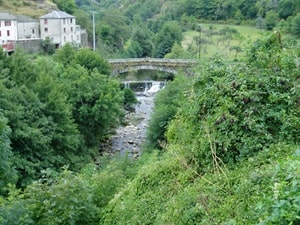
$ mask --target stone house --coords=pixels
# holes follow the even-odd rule
[[[0,12],[0,45],[6,44],[9,42],[13,42],[17,40],[17,29],[18,31],[17,22],[17,17],[7,12]]]
[[[26,51],[32,53],[41,51],[41,40],[49,38],[52,43],[54,43],[56,48],[63,47],[66,43],[70,43],[75,46],[79,47],[88,45],[87,40],[87,32],[78,25],[76,25],[76,18],[73,16],[61,11],[51,11],[53,12],[40,17],[39,21],[27,16],[21,15],[14,15],[8,12],[0,12],[0,45],[6,52],[14,52],[15,47],[20,47]]]
[[[74,45],[79,46],[81,45],[81,35],[80,30],[76,24],[76,18],[73,16],[61,11],[53,11],[50,13],[40,17],[40,21],[41,37],[44,40],[48,38],[54,43],[56,48],[59,48],[63,46],[67,43],[70,43]]]
[[[40,38],[40,34],[39,23],[38,21],[30,17],[22,15],[16,15],[17,21],[17,28],[18,40],[25,39],[38,39]]]

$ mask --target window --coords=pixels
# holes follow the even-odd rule
[[[11,26],[11,21],[5,21],[5,26]]]
[[[74,22],[73,21],[72,17],[70,20],[70,23]]]
[[[9,38],[10,34],[10,31],[8,29],[7,31],[7,35]]]
[[[64,17],[63,22],[63,24],[66,24],[66,19]]]
[[[45,26],[44,30],[47,34],[48,31],[48,28],[46,27]]]
[[[35,30],[33,28],[32,30],[32,34],[35,34]]]
[[[64,36],[64,41],[66,41],[66,36]]]
[[[48,19],[44,19],[44,24],[48,24]]]
[[[71,32],[73,32],[73,27],[71,27]]]
[[[2,35],[0,30],[0,32],[0,38]]]
[[[66,33],[66,28],[64,28],[64,33]]]
[[[73,35],[71,35],[71,39],[73,42]]]

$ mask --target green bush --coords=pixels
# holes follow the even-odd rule
[[[193,86],[187,95],[187,100],[180,108],[178,115],[172,123],[168,132],[168,142],[181,145],[189,160],[199,166],[199,168],[222,165],[222,161],[230,163],[248,157],[278,141],[288,141],[295,144],[299,142],[299,101],[298,88],[295,84],[297,76],[297,68],[295,62],[295,56],[288,51],[284,51],[281,47],[281,41],[276,33],[256,42],[246,51],[245,60],[241,62],[229,63],[217,58],[213,64],[209,64],[195,81]]]
[[[168,199],[180,192],[182,190],[183,184],[187,183],[192,179],[192,175],[182,166],[179,160],[169,156],[160,158],[156,153],[151,156],[150,163],[146,164],[145,166],[141,167],[134,179],[125,186],[107,205],[103,215],[102,224],[162,224],[158,217],[166,208],[166,203]]]
[[[137,168],[139,168],[139,163],[135,164],[132,158],[122,156],[110,159],[104,157],[98,162],[99,166],[97,167],[93,164],[87,165],[79,174],[66,169],[60,175],[54,171],[49,169],[42,171],[43,176],[39,180],[32,183],[22,192],[11,187],[8,199],[0,199],[0,222],[4,225],[21,224],[25,225],[38,224],[79,224],[99,224],[104,211],[104,207],[136,173]]]
[[[135,94],[131,89],[127,88],[126,87],[123,91],[124,95],[124,108],[129,110],[133,108],[135,104],[139,103],[138,102],[138,101]]]
[[[291,29],[292,33],[299,37],[300,35],[300,13],[296,13],[298,14],[293,18],[292,23]]]
[[[157,94],[154,104],[154,109],[149,122],[149,126],[147,130],[147,148],[162,148],[166,141],[165,134],[169,123],[175,115],[182,99],[183,99],[185,87],[187,87],[190,79],[181,75],[176,76],[174,81],[168,82],[167,86]]]
[[[272,187],[273,191],[272,195],[269,195],[265,201],[261,201],[256,205],[263,209],[263,219],[261,219],[260,225],[275,224],[290,224],[295,225],[300,223],[300,198],[299,194],[300,190],[300,150],[298,149],[293,156],[290,156],[279,164],[276,168],[276,172],[272,179],[273,185]]]
[[[59,171],[65,165],[69,165],[72,170],[79,170],[86,163],[91,161],[91,157],[98,153],[99,142],[107,137],[118,125],[123,117],[123,93],[119,86],[119,82],[105,75],[101,75],[99,71],[105,73],[109,71],[107,65],[101,57],[90,51],[79,51],[76,59],[70,54],[76,51],[68,45],[59,51],[55,57],[38,57],[33,60],[29,56],[20,51],[15,52],[12,56],[8,57],[2,53],[0,63],[1,72],[0,83],[0,111],[7,120],[7,125],[12,129],[9,137],[13,154],[12,167],[16,168],[19,177],[18,186],[24,187],[33,180],[39,178],[42,170],[49,168]],[[66,61],[57,62],[62,58]],[[98,68],[94,70],[88,66]],[[64,58],[67,54],[70,58]]]
[[[13,156],[10,145],[10,141],[9,136],[11,131],[7,124],[7,120],[0,111],[0,195],[5,194],[4,188],[6,188],[9,183],[14,184],[16,181],[16,172],[13,166]]]

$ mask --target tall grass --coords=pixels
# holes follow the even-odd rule
[[[242,50],[243,44],[247,41],[252,41],[256,40],[263,35],[265,31],[256,28],[252,26],[240,25],[234,25],[212,24],[200,24],[201,31],[189,31],[185,32],[184,39],[182,42],[182,46],[196,57],[200,57],[203,59],[211,58],[213,56],[217,54],[227,58],[233,59],[239,56],[239,52]]]
[[[0,11],[8,11],[13,14],[25,15],[33,17],[37,19],[41,16],[45,14],[49,8],[49,7],[54,5],[51,1],[47,0],[42,4],[40,4],[36,1],[32,0],[25,0],[27,1],[21,0],[2,0],[2,2],[0,5]]]

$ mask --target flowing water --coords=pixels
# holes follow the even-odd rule
[[[136,95],[139,102],[135,107],[135,112],[131,112],[126,115],[127,125],[118,128],[115,135],[112,137],[111,144],[111,151],[115,153],[118,152],[122,154],[128,154],[134,157],[138,157],[140,153],[143,144],[145,140],[148,123],[150,119],[152,110],[154,105],[154,101],[155,95],[162,87],[162,82],[153,82],[151,87],[149,89],[142,92],[137,92]]]

